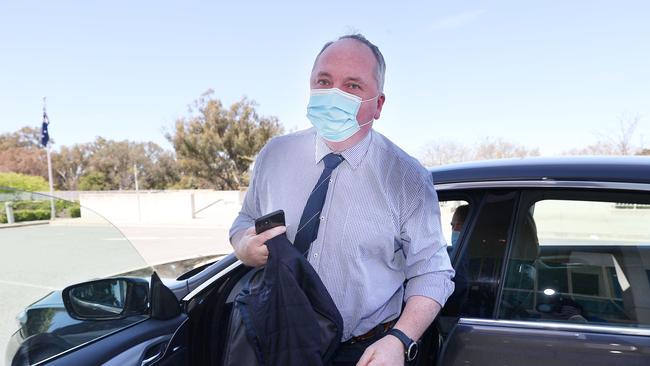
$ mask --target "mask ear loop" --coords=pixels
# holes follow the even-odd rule
[[[378,98],[381,94],[376,95],[375,97],[365,100],[361,100],[361,103],[371,101]]]
[[[359,127],[363,127],[373,122],[375,119],[373,116],[370,121],[360,124],[359,123]],[[371,101],[378,98],[381,94],[378,94],[378,95],[372,98],[366,100],[362,100],[361,103]]]

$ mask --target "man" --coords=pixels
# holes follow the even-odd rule
[[[307,114],[314,128],[272,139],[260,152],[242,210],[229,231],[236,256],[247,265],[260,266],[266,262],[268,255],[264,242],[286,231],[290,241],[316,221],[317,235],[309,247],[308,259],[321,278],[343,317],[344,325],[342,344],[333,365],[396,365],[404,363],[407,345],[421,337],[453,290],[453,274],[440,225],[439,206],[429,173],[416,161],[383,136],[372,130],[373,121],[379,118],[386,99],[383,93],[385,62],[377,47],[360,35],[348,35],[325,45],[315,60],[310,80],[311,95]],[[255,218],[278,209],[285,210],[287,227],[280,227],[255,235],[253,224]],[[324,202],[315,215],[307,215],[310,198],[324,186],[328,186]],[[332,166],[331,157],[340,159]]]
[[[457,242],[461,232],[469,210],[469,205],[465,204],[457,207],[455,210],[450,224],[452,229],[451,240],[453,248],[451,248],[455,250]]]

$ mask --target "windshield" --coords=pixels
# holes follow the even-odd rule
[[[0,243],[3,253],[0,260],[0,344],[14,349],[26,341],[36,342],[37,336],[42,343],[46,333],[49,339],[56,338],[55,342],[47,342],[48,350],[29,360],[32,363],[129,324],[137,319],[121,322],[102,322],[101,329],[94,329],[91,336],[87,327],[79,326],[82,322],[71,319],[64,310],[60,291],[67,286],[94,279],[109,277],[128,272],[135,273],[144,278],[149,278],[152,270],[120,231],[103,217],[71,200],[50,197],[42,194],[24,192],[3,188],[0,192]],[[55,218],[50,220],[52,206],[54,206]]]

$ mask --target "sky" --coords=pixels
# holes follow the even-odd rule
[[[415,157],[432,141],[455,141],[469,146],[486,138],[501,139],[539,149],[543,155],[555,155],[571,149],[583,147],[617,133],[620,119],[640,118],[634,143],[650,146],[650,1],[337,1],[318,2],[304,1],[18,1],[0,0],[0,133],[13,132],[23,126],[40,126],[42,97],[46,95],[51,136],[59,146],[93,141],[96,136],[117,140],[152,141],[171,149],[164,136],[179,118],[188,115],[187,106],[209,88],[227,106],[244,97],[257,101],[259,114],[278,117],[287,131],[310,127],[305,113],[309,94],[308,82],[313,60],[324,43],[351,32],[360,32],[379,47],[387,62],[384,110],[373,126]]]

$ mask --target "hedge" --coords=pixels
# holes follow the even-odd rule
[[[11,203],[14,210],[14,216],[15,222],[26,221],[49,220],[51,213],[50,200],[46,201],[18,201]],[[63,218],[68,217],[77,218],[81,216],[80,207],[79,203],[70,201],[60,200],[55,200],[56,217]],[[3,206],[0,213],[0,223],[7,223],[7,217]]]

